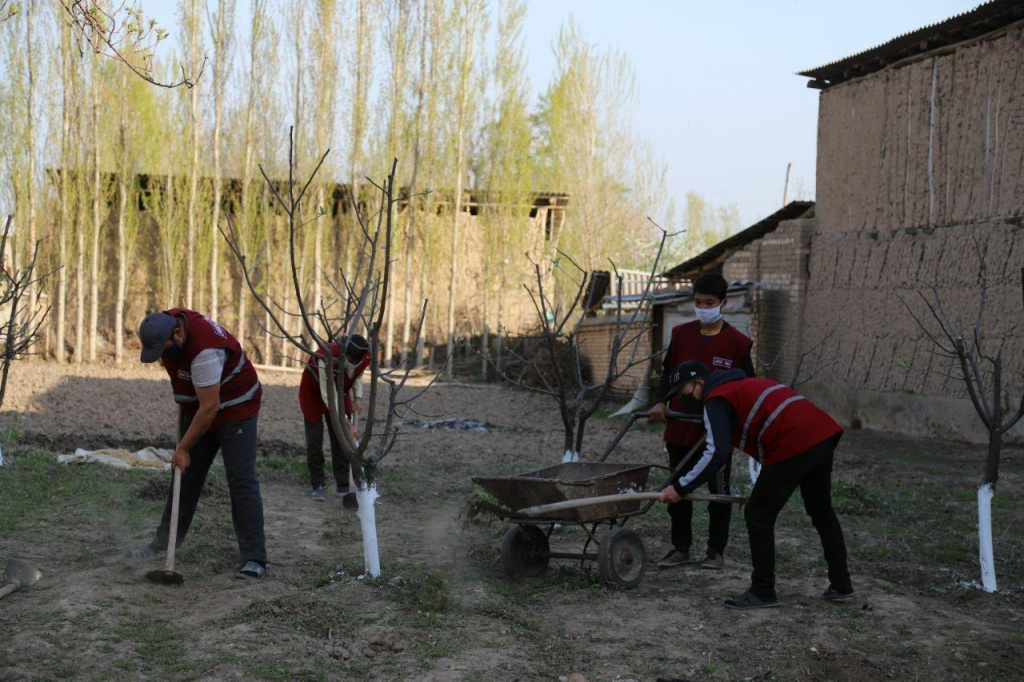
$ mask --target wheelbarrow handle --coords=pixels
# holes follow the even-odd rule
[[[662,492],[637,492],[617,494],[563,501],[521,509],[514,513],[514,518],[526,518],[554,512],[600,504],[641,500],[658,501]],[[683,497],[682,500],[699,501],[745,504],[748,498],[744,496],[705,494],[691,494]]]
[[[13,582],[0,589],[0,599],[12,593],[18,589],[18,584]]]

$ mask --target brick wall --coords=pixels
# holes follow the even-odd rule
[[[612,343],[616,330],[614,317],[601,316],[586,319],[578,334],[578,340],[582,353],[590,364],[595,382],[601,381],[606,374],[610,360]],[[648,367],[649,363],[643,363],[633,368],[612,386],[621,393],[633,392],[639,386]],[[649,331],[643,335],[636,345],[635,355],[631,346],[620,352],[618,365],[620,370],[629,364],[631,354],[637,360],[649,355],[651,351],[651,335]],[[630,339],[645,326],[646,321],[633,326],[625,338]]]
[[[754,282],[752,331],[754,343],[755,365],[759,373],[788,383],[796,370],[802,351],[802,343],[807,340],[801,333],[803,326],[803,306],[808,283],[807,270],[812,238],[816,222],[813,218],[780,222],[776,230],[730,256],[723,265],[723,276],[730,281],[750,280]]]

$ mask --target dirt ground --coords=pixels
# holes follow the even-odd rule
[[[16,556],[40,567],[45,575],[37,589],[8,596],[0,605],[0,679],[425,679],[429,680],[600,679],[1023,679],[1024,660],[1024,451],[1008,450],[994,506],[999,594],[986,594],[970,585],[977,575],[975,487],[983,458],[979,447],[853,430],[844,438],[837,457],[834,498],[847,538],[858,601],[831,605],[816,598],[828,584],[817,538],[797,499],[781,514],[778,537],[780,609],[749,613],[728,612],[720,602],[745,587],[750,564],[741,514],[734,513],[725,570],[713,573],[693,567],[657,572],[652,563],[667,550],[668,519],[660,508],[629,523],[644,539],[650,564],[641,586],[627,592],[603,586],[586,573],[558,561],[539,579],[508,579],[498,555],[507,523],[471,513],[474,475],[515,473],[557,463],[562,449],[559,421],[544,397],[494,386],[440,386],[423,398],[417,420],[459,416],[496,426],[490,433],[409,427],[383,467],[379,508],[383,577],[363,580],[358,519],[335,499],[320,505],[308,499],[295,374],[264,372],[260,467],[270,559],[268,578],[259,583],[237,580],[229,497],[222,467],[215,466],[178,564],[186,583],[177,588],[150,586],[142,576],[159,561],[124,562],[118,554],[147,542],[159,516],[167,474],[88,465],[58,466],[52,455],[79,447],[172,445],[175,414],[166,377],[154,369],[61,368],[52,364],[26,363],[15,366],[0,422],[8,466],[0,470],[0,559]],[[663,462],[659,433],[644,427],[629,434],[612,457],[617,461]],[[621,424],[603,417],[591,425],[584,457],[600,451]],[[584,534],[563,529],[551,536],[554,547],[578,552]],[[706,512],[695,510],[696,550],[706,533]],[[746,481],[745,461],[737,457],[733,481]]]

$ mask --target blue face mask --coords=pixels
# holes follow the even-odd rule
[[[177,344],[176,340],[172,338],[171,340],[172,346],[164,350],[161,357],[165,359],[175,359],[181,357],[183,354],[183,348]]]

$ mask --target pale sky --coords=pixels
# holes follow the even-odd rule
[[[811,90],[795,72],[828,63],[977,6],[979,0],[571,0],[529,0],[525,32],[530,82],[535,94],[543,90],[555,68],[550,45],[560,26],[572,16],[589,42],[626,53],[636,70],[637,92],[634,119],[636,131],[655,146],[668,166],[668,190],[680,208],[691,189],[715,204],[736,203],[745,227],[781,206],[786,163],[793,162],[789,198],[814,198],[818,90]],[[177,31],[173,1],[143,0],[142,8],[173,34]],[[244,26],[249,2],[239,0],[239,26]]]

